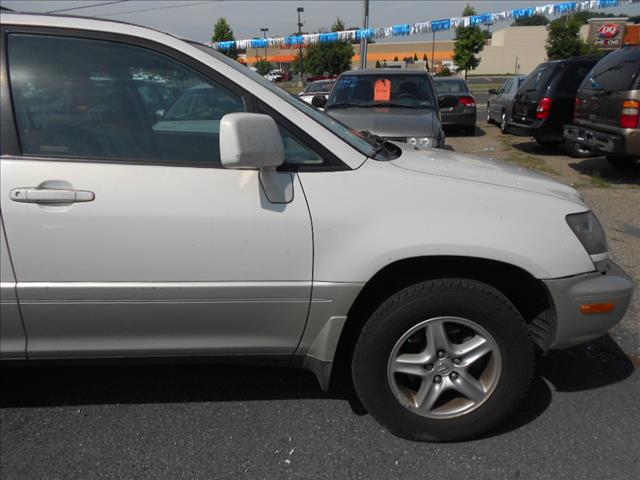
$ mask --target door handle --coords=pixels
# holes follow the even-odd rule
[[[95,200],[95,195],[92,191],[81,190],[37,188],[17,188],[10,191],[10,199],[17,202],[24,203],[51,204],[60,204],[84,202],[89,202]]]

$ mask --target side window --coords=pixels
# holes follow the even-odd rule
[[[243,99],[222,86],[167,56],[136,46],[107,41],[27,34],[10,34],[8,41],[9,72],[19,135],[23,153],[27,155],[119,159],[124,160],[198,163],[220,166],[219,137],[220,120],[226,113],[246,111]]]
[[[283,141],[285,153],[285,159],[284,163],[290,165],[298,165],[302,164],[307,165],[317,165],[322,164],[323,160],[320,156],[293,136],[290,132],[279,126]]]

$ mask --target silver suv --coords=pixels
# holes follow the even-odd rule
[[[157,357],[236,358],[295,366],[311,370],[326,390],[334,373],[349,372],[363,405],[393,433],[416,440],[452,440],[480,435],[510,416],[527,390],[534,367],[534,349],[562,348],[600,336],[623,317],[630,301],[633,281],[610,259],[602,227],[575,190],[548,178],[501,162],[391,142],[352,130],[211,48],[129,24],[71,17],[1,14],[0,80],[1,132],[0,236],[1,284],[0,351],[3,361]],[[176,100],[171,106],[141,96],[139,81],[156,82]]]

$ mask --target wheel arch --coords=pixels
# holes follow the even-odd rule
[[[555,315],[552,301],[549,293],[543,282],[521,268],[508,263],[476,257],[446,256],[408,258],[396,261],[382,268],[364,285],[351,306],[337,343],[331,374],[333,380],[340,381],[345,379],[349,381],[351,356],[359,334],[366,321],[380,304],[391,295],[414,283],[440,278],[467,278],[487,283],[502,292],[514,305],[523,316],[528,326],[531,338],[543,351],[547,351],[555,332]]]

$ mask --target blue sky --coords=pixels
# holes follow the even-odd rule
[[[226,17],[232,27],[237,38],[249,38],[262,35],[260,27],[268,27],[270,36],[288,35],[297,29],[296,7],[304,7],[303,19],[306,31],[316,31],[321,28],[330,26],[339,15],[348,27],[360,25],[362,21],[362,0],[289,1],[197,0],[126,0],[119,3],[75,10],[67,13],[81,15],[96,16],[144,25],[203,42],[209,41],[213,24],[220,17]],[[559,2],[539,0],[516,1],[512,0],[458,1],[436,1],[370,0],[370,26],[379,27],[402,23],[411,23],[459,16],[467,3],[475,7],[478,13],[492,12]],[[42,12],[67,8],[95,5],[110,0],[0,0],[2,6],[22,11]],[[615,13],[640,14],[640,3],[603,10]],[[452,32],[438,34],[438,39],[452,38]],[[509,22],[494,25],[494,30],[506,27]],[[416,40],[423,36],[414,36]]]

